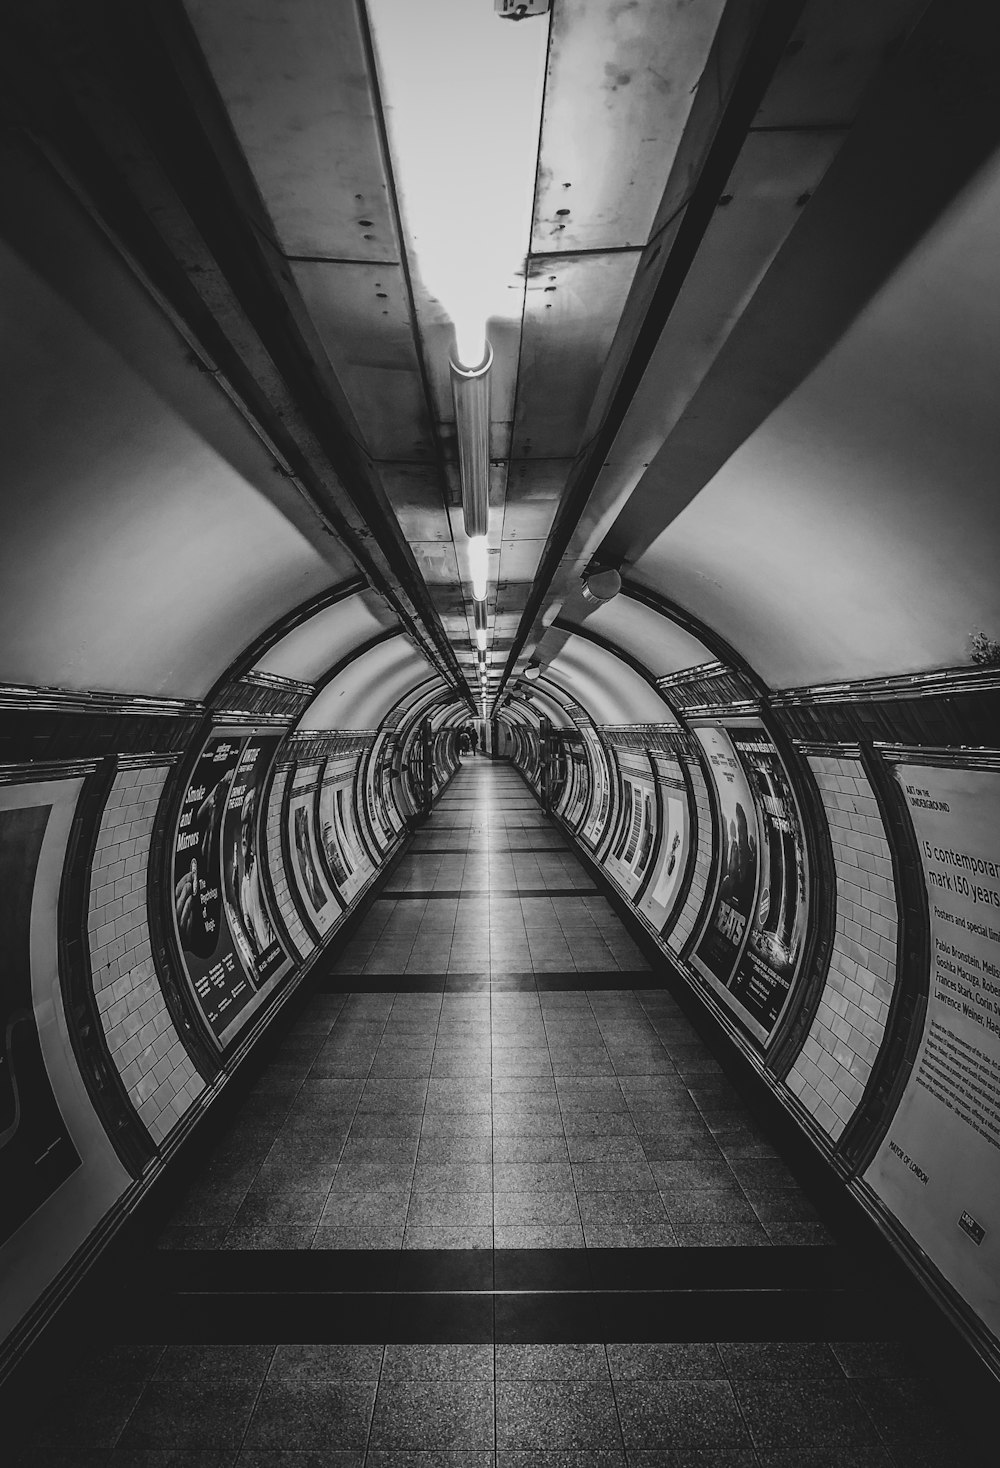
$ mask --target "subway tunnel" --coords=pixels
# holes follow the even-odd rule
[[[5,1462],[59,1468],[636,1468],[958,1468],[996,1461],[1000,1328],[1000,133],[992,7],[975,0],[95,0],[8,0],[1,13],[4,495],[0,539],[0,999],[0,1438]]]

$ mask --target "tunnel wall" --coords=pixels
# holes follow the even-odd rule
[[[663,723],[610,725],[592,718],[584,688],[554,658],[531,688],[522,683],[506,705],[504,747],[537,795],[644,928],[648,939],[740,1050],[850,1192],[995,1371],[1000,1363],[1000,1251],[1000,921],[989,921],[1000,900],[1000,749],[1000,679],[990,667],[773,694],[702,628],[718,658],[662,677],[646,670],[664,703]],[[731,837],[741,806],[749,817],[751,861],[741,873]],[[558,703],[573,727],[551,725],[537,715],[538,687]],[[562,629],[585,647],[586,628]],[[636,667],[635,645],[622,655]],[[613,623],[602,613],[602,638]]]
[[[435,687],[397,702],[376,730],[296,730],[312,687],[270,675],[220,684],[215,715],[180,705],[111,712],[95,697],[50,694],[48,711],[38,695],[0,713],[0,868],[6,892],[0,934],[8,967],[0,1188],[0,1269],[6,1281],[0,1326],[0,1376],[11,1368],[174,1157],[296,989],[363,903],[457,767],[456,713]],[[211,867],[200,933],[186,925],[180,888],[192,853]],[[255,852],[254,890],[248,889],[246,849]]]

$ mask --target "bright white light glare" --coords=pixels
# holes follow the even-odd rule
[[[418,275],[429,293],[439,300],[456,327],[458,362],[477,367],[485,355],[486,323],[489,318],[519,319],[521,311],[517,272],[523,270],[529,238],[548,31],[547,21],[508,25],[498,19],[490,0],[367,0],[377,57],[394,171],[406,229],[412,242]]]
[[[476,536],[467,538],[469,572],[474,598],[480,602],[486,599],[488,589],[489,567],[488,545],[486,536]]]
[[[478,649],[485,651],[487,646],[488,633],[486,629],[477,629],[476,634],[476,641]]]

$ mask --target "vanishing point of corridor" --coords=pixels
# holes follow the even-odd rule
[[[439,1465],[561,1468],[910,1468],[975,1463],[952,1422],[940,1413],[880,1286],[830,1234],[793,1174],[592,878],[511,768],[468,757],[339,956],[320,971],[246,1094],[215,1133],[186,1191],[160,1219],[157,1240],[135,1244],[134,1263],[91,1355],[54,1363],[60,1390],[26,1415],[12,1465],[210,1468],[435,1468]]]

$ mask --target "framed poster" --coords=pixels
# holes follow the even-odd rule
[[[352,794],[356,757],[330,759],[323,770],[317,793],[316,817],[320,851],[336,889],[346,904],[363,885],[371,868],[371,863],[358,838],[353,819]]]
[[[78,1065],[60,974],[60,904],[69,839],[84,783],[93,763],[0,768],[0,1005],[4,1049],[0,1053],[0,1273],[5,1283],[0,1295],[0,1338],[6,1338],[133,1182],[98,1114]]]
[[[295,771],[288,788],[286,816],[291,875],[301,910],[318,937],[322,937],[336,922],[343,909],[334,889],[327,880],[320,855],[316,821],[316,800],[319,784],[320,767],[317,763]]]
[[[659,794],[662,829],[648,885],[639,902],[639,909],[660,933],[671,917],[677,895],[681,890],[687,867],[690,845],[689,796],[682,766],[676,758],[653,753],[653,760]]]
[[[56,881],[48,900],[55,902],[62,868],[53,873],[40,866],[44,841],[62,781],[24,786],[0,786],[0,1034],[0,1244],[4,1241],[51,1196],[82,1163],[55,1098],[42,1051],[38,1016],[52,1004],[50,990],[58,985],[58,973],[33,974],[31,934],[35,902],[45,902],[44,884]]]
[[[702,747],[710,773],[718,817],[717,884],[708,919],[700,935],[691,959],[693,966],[730,1002],[729,985],[743,950],[757,897],[759,870],[759,839],[755,806],[743,767],[726,731],[713,726],[693,730]]]
[[[883,748],[901,793],[917,842],[927,899],[931,948],[927,1003],[922,1033],[911,1073],[886,1136],[865,1175],[866,1183],[992,1333],[1000,1336],[1000,752],[978,755]]]
[[[200,753],[183,795],[174,838],[173,879],[175,930],[188,978],[205,1021],[220,1044],[229,1042],[292,964],[270,919],[260,872],[263,856],[262,821],[266,778],[282,734],[215,730]]]
[[[807,923],[807,866],[804,834],[797,803],[778,749],[763,728],[730,728],[727,734],[743,766],[756,807],[759,830],[760,879],[748,939],[729,986],[730,995],[741,1004],[758,1039],[766,1040],[773,1030],[789,996],[802,955]]]

